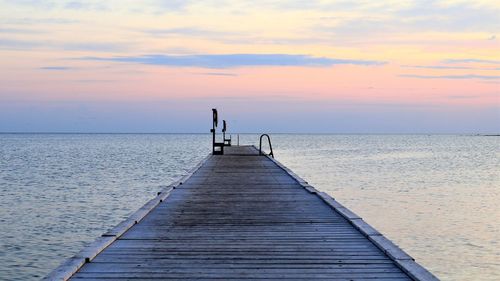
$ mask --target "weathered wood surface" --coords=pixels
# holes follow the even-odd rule
[[[226,155],[209,157],[203,165],[190,177],[177,187],[149,213],[78,270],[71,278],[75,280],[211,280],[219,279],[232,280],[250,279],[259,280],[283,279],[292,280],[411,280],[394,259],[382,251],[370,238],[370,234],[364,233],[357,229],[367,228],[373,235],[380,236],[378,232],[359,221],[359,228],[318,195],[308,191],[285,171],[267,157],[259,155],[254,147],[225,147]],[[413,266],[415,262],[404,260]]]

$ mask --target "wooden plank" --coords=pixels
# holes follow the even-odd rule
[[[408,276],[400,271],[398,272],[390,272],[368,273],[361,272],[339,273],[286,273],[262,273],[259,271],[254,271],[250,273],[242,273],[230,271],[228,272],[218,272],[212,273],[193,269],[188,273],[150,272],[146,273],[136,272],[100,272],[96,273],[92,272],[80,272],[75,275],[75,277],[105,278],[133,278],[137,279],[152,278],[188,279],[197,278],[211,278],[218,279],[222,278],[227,279],[236,279],[251,276],[252,279],[265,279],[269,278],[286,280],[290,278],[300,278],[305,280],[315,278],[342,278],[353,279],[370,277],[385,278],[404,278],[408,280]]]
[[[266,259],[188,259],[184,258],[170,259],[124,260],[116,260],[112,258],[102,257],[99,254],[92,262],[87,264],[103,263],[107,264],[111,263],[116,264],[139,264],[144,265],[153,264],[157,266],[169,267],[176,266],[179,264],[188,264],[192,266],[202,264],[208,265],[215,264],[243,264],[248,265],[257,264],[280,265],[300,265],[304,266],[313,265],[364,265],[368,266],[384,264],[394,265],[393,261],[389,259],[379,259],[381,260],[367,259],[346,260],[340,259],[277,259],[279,258],[273,259],[272,258]],[[80,270],[85,271],[87,267],[85,267]]]
[[[356,281],[371,281],[375,280],[380,281],[411,280],[412,279],[392,278],[386,278],[369,277],[365,278],[356,278]],[[262,281],[283,280],[283,278],[264,278],[254,279],[250,277],[240,277],[236,278],[224,278],[221,280],[258,280]],[[335,280],[351,280],[353,279],[343,278],[327,277],[329,278],[307,278],[307,280],[318,280],[316,281],[322,280],[326,281]],[[137,278],[106,278],[105,281],[137,281]],[[104,280],[100,278],[95,278],[76,276],[73,280],[98,281]],[[186,278],[181,279],[181,278],[176,277],[174,278],[162,278],[159,280],[193,280],[193,278]],[[141,278],[140,281],[158,281],[158,278]],[[286,280],[304,280],[304,278],[295,278],[292,276],[286,278]],[[215,280],[212,278],[194,278],[196,280]]]
[[[196,268],[219,269],[280,269],[284,270],[289,269],[295,270],[306,269],[328,269],[332,270],[339,269],[359,269],[366,273],[367,270],[378,269],[394,269],[398,267],[391,263],[367,264],[323,264],[319,263],[315,264],[270,264],[260,262],[262,263],[202,263],[196,264]],[[114,272],[118,272],[122,270],[127,271],[143,271],[154,270],[177,269],[191,269],[194,264],[185,262],[170,263],[169,266],[165,266],[165,263],[113,263],[91,263],[87,265],[87,272]]]

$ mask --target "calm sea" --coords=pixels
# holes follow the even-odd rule
[[[443,280],[500,280],[500,137],[444,135],[300,135],[277,134],[272,136],[275,157],[317,188],[328,193],[365,219]],[[124,219],[150,199],[165,185],[184,174],[210,152],[210,135],[158,134],[0,134],[0,280],[38,280],[101,234]],[[240,135],[240,143],[256,144],[258,135]]]

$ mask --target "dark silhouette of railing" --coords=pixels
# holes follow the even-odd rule
[[[267,137],[270,150],[269,157],[270,155],[273,159],[274,157],[271,141],[270,136],[267,134],[263,134],[260,136],[259,145],[259,155],[264,155],[263,151],[262,150],[262,140],[264,136]]]

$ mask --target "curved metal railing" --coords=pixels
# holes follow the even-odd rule
[[[260,136],[259,145],[259,155],[264,155],[263,151],[262,150],[262,140],[264,136],[267,137],[270,150],[269,157],[270,155],[273,159],[274,157],[271,141],[270,136],[267,134],[263,134]]]

